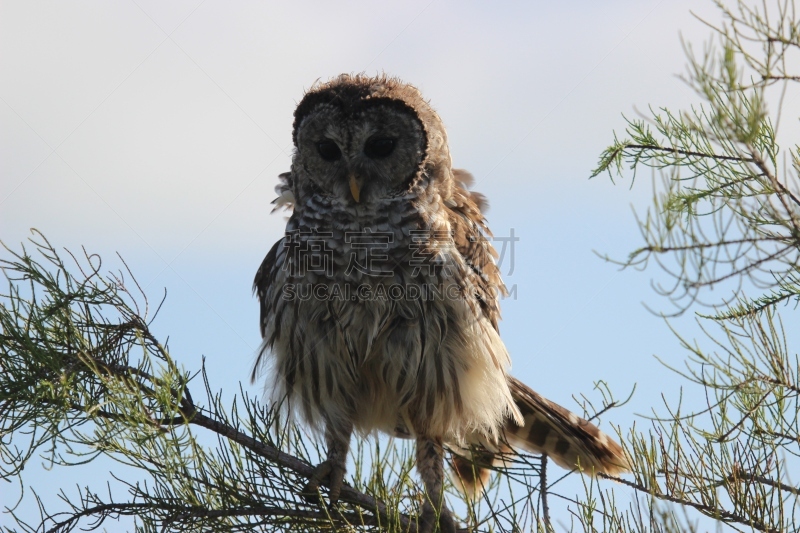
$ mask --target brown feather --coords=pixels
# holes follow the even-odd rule
[[[452,195],[448,202],[452,237],[459,252],[469,267],[468,281],[484,315],[488,318],[495,329],[499,329],[500,312],[498,298],[507,294],[499,269],[494,260],[497,254],[489,239],[492,235],[479,206],[475,201],[475,195],[464,187],[473,181],[472,175],[461,169],[453,172],[456,185],[453,189]]]
[[[492,466],[496,458],[494,453],[484,449],[479,450],[473,447],[469,454],[461,455],[457,453],[452,453],[450,464],[454,483],[465,495],[474,500],[482,494],[488,484],[491,474],[490,466]]]
[[[547,454],[558,465],[568,469],[578,468],[585,473],[592,475],[600,473],[616,475],[630,470],[630,465],[622,447],[613,439],[590,422],[578,416],[561,406],[546,399],[518,380],[509,376],[508,381],[513,397],[524,417],[525,425],[520,426],[509,420],[505,428],[505,435],[508,442],[514,446],[530,452]]]

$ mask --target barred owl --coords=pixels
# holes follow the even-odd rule
[[[294,153],[290,172],[281,175],[277,205],[291,209],[285,235],[270,250],[255,276],[254,288],[260,301],[262,345],[252,376],[267,367],[272,395],[325,437],[328,458],[317,467],[303,493],[315,493],[321,484],[328,485],[331,504],[339,500],[351,434],[378,431],[416,440],[416,463],[427,494],[421,518],[421,531],[455,531],[455,523],[443,500],[443,460],[445,447],[455,451],[452,465],[467,489],[480,489],[486,464],[473,467],[469,453],[480,448],[482,458],[515,447],[547,455],[564,468],[615,474],[629,467],[621,447],[595,426],[542,397],[508,374],[510,358],[498,332],[499,299],[505,292],[483,211],[485,198],[469,190],[471,175],[452,167],[445,129],[438,115],[415,87],[385,76],[343,75],[309,89],[295,110],[293,130]]]

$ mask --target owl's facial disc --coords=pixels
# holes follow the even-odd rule
[[[419,120],[413,112],[391,105],[373,105],[365,106],[347,113],[333,105],[323,104],[311,111],[302,122],[297,131],[297,150],[295,158],[298,170],[319,189],[333,196],[345,199],[350,203],[372,205],[379,200],[395,196],[407,187],[420,168],[426,145],[425,133]]]

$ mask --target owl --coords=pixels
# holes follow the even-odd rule
[[[581,468],[584,472],[616,474],[629,468],[622,447],[592,424],[544,398],[508,374],[511,360],[499,334],[499,299],[505,292],[485,216],[485,198],[469,189],[472,179],[466,171],[453,169],[445,128],[438,115],[415,87],[388,76],[344,75],[311,87],[294,111],[293,137],[294,149],[291,171],[280,176],[277,205],[291,210],[284,237],[272,247],[255,275],[254,289],[260,303],[260,326],[263,342],[252,374],[255,380],[263,369],[271,395],[326,439],[327,457],[315,470],[303,494],[316,494],[321,484],[328,485],[331,504],[339,498],[351,435],[379,432],[416,441],[416,468],[427,493],[420,520],[420,531],[455,531],[455,522],[443,499],[444,450],[454,451],[452,465],[466,491],[478,492],[488,475],[486,457],[517,448],[546,455],[566,469]],[[470,453],[480,449],[482,462],[476,466]]]

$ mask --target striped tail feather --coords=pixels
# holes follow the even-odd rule
[[[506,443],[511,446],[490,446],[484,441],[468,450],[456,450],[451,463],[457,483],[468,496],[474,497],[480,494],[488,481],[491,467],[503,464],[502,455],[518,448],[534,454],[545,454],[558,465],[569,470],[578,468],[584,473],[592,476],[597,474],[616,475],[629,471],[630,465],[622,447],[612,438],[603,432],[598,427],[557,404],[546,399],[515,378],[508,376],[508,382],[511,393],[524,418],[524,426],[520,426],[510,419],[505,422],[504,434]]]
[[[524,418],[525,425],[521,427],[510,421],[506,424],[505,435],[508,442],[514,447],[520,448],[532,453],[546,454],[558,465],[567,469],[579,468],[583,472],[590,475],[601,473],[609,475],[617,475],[630,470],[629,462],[621,446],[612,438],[603,432],[598,427],[557,404],[546,399],[521,382],[509,376],[508,382],[512,395]]]

